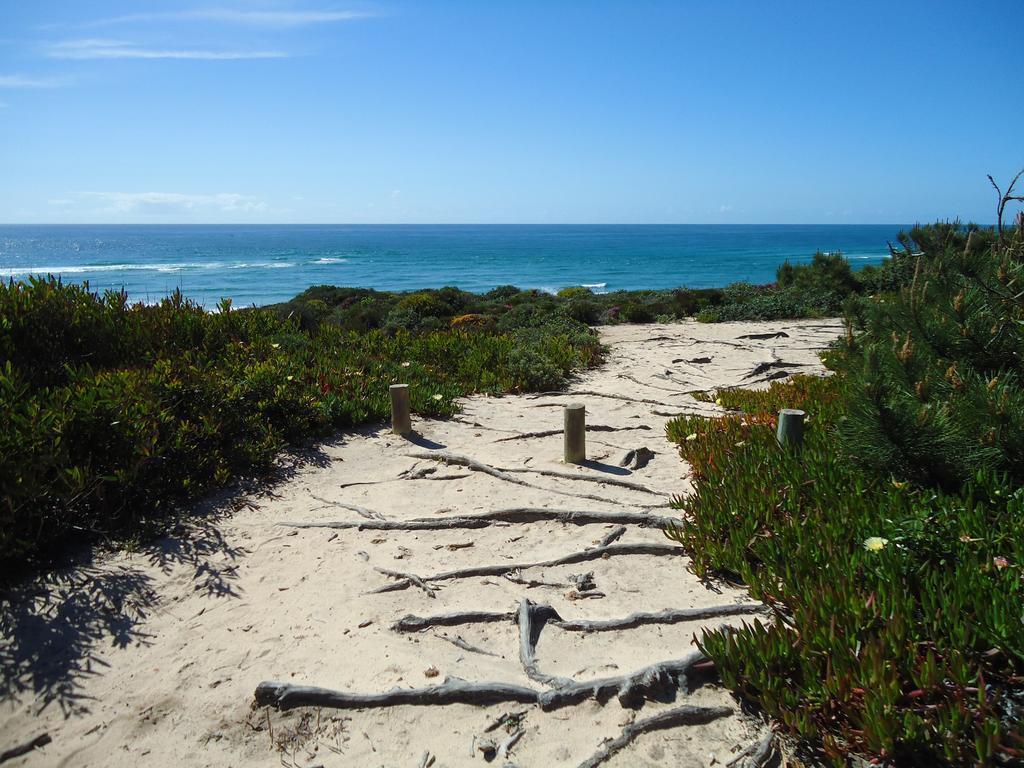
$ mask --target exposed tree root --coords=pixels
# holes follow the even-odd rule
[[[507,471],[493,467],[471,458],[445,452],[437,452],[415,452],[407,455],[412,458],[433,460],[448,464],[460,465],[510,483],[560,495],[597,501],[612,504],[627,504],[625,502],[594,495],[541,487],[511,476]],[[579,477],[572,476],[577,479],[584,479]]]
[[[638,612],[620,619],[590,621],[557,619],[549,623],[566,631],[597,632],[629,629],[644,625],[655,624],[672,624],[698,620],[751,614],[764,612],[765,608],[760,604],[729,604],[702,608],[680,609],[668,609],[658,612]]]
[[[507,573],[538,567],[552,567],[614,556],[634,555],[675,556],[682,555],[682,551],[678,546],[658,543],[630,543],[626,544],[614,544],[573,553],[555,559],[530,563],[506,563],[471,567],[418,578],[424,582],[432,582],[484,576],[502,576]],[[413,582],[407,577],[401,581],[372,590],[370,594],[406,589]]]
[[[694,652],[686,658],[658,663],[641,669],[628,675],[571,683],[551,690],[539,691],[522,686],[496,682],[472,683],[456,678],[449,678],[442,684],[416,689],[394,689],[386,693],[362,694],[310,686],[301,686],[271,681],[262,682],[256,687],[255,700],[258,706],[269,705],[282,710],[306,706],[346,709],[385,707],[403,705],[421,706],[460,703],[484,705],[506,702],[538,704],[543,710],[552,710],[593,698],[603,702],[614,696],[625,706],[632,706],[645,699],[671,699],[684,683],[686,675],[698,664],[707,660],[700,652]]]
[[[784,331],[780,331],[772,333],[754,333],[741,335],[736,338],[740,339],[761,340],[781,338],[789,338],[789,334]]]
[[[565,631],[592,632],[623,630],[651,624],[672,624],[699,620],[765,612],[765,607],[759,604],[748,603],[744,604],[732,604],[684,609],[668,609],[658,612],[637,612],[620,619],[601,620],[595,621],[564,619],[556,614],[547,618],[546,622]],[[517,620],[518,612],[513,611],[501,612],[469,611],[440,614],[426,617],[409,614],[392,624],[392,630],[400,632],[414,632],[437,626],[453,626],[477,623],[511,622]],[[542,609],[549,606],[537,606]]]
[[[392,571],[380,568],[375,568],[378,572],[395,579],[400,579],[407,586],[411,584],[423,590],[429,597],[436,598],[436,593],[434,589],[430,587],[414,574],[410,573]]]
[[[697,665],[708,660],[699,650],[682,659],[662,662],[641,669],[629,675],[597,679],[583,682],[577,682],[540,693],[537,700],[543,710],[549,710],[571,705],[592,698],[603,701],[615,696],[623,707],[633,706],[645,699],[671,700],[681,688],[685,689],[686,676]]]
[[[256,688],[255,699],[257,706],[269,705],[281,710],[307,706],[347,709],[386,707],[402,705],[423,706],[460,703],[480,705],[488,705],[506,702],[537,703],[538,691],[523,686],[500,683],[472,683],[456,678],[450,678],[441,684],[417,689],[395,689],[385,693],[361,694],[310,686],[302,686],[270,681],[260,683]]]
[[[520,660],[525,672],[530,679],[545,685],[556,687],[570,686],[574,683],[572,679],[548,675],[539,670],[535,656],[535,647],[544,624],[550,618],[557,617],[557,613],[549,606],[539,606],[524,598],[521,602],[517,613],[520,639]]]
[[[510,622],[514,620],[517,614],[513,612],[498,612],[470,611],[441,614],[429,617],[421,617],[410,614],[400,619],[391,626],[392,630],[400,632],[414,632],[433,627],[444,626],[456,626],[464,624],[483,623]]]
[[[596,546],[599,547],[605,547],[613,543],[623,536],[626,532],[626,529],[623,525],[606,534]]]
[[[701,707],[689,705],[683,705],[635,722],[625,726],[619,736],[607,742],[593,755],[581,763],[579,768],[595,768],[626,747],[638,736],[643,733],[686,725],[694,725],[705,724],[719,718],[731,715],[734,711],[728,707]]]
[[[649,488],[644,485],[611,477],[594,477],[573,473],[551,470],[524,468],[501,468],[500,471],[512,473],[529,473],[552,477],[589,482],[605,485],[612,485],[638,491],[652,495],[663,496],[670,495]]]
[[[576,390],[569,392],[551,391],[536,393],[527,397],[527,399],[536,399],[544,397],[567,397],[584,396],[601,397],[620,400],[628,402],[650,404],[672,407],[672,404],[651,399],[641,398],[634,398],[623,395],[586,390]]]
[[[564,429],[552,429],[540,431],[521,433],[495,440],[492,442],[502,442],[526,439],[540,438],[563,434]],[[629,431],[643,430],[648,431],[652,429],[649,425],[641,425],[626,427],[616,427],[605,425],[586,425],[586,432],[606,432]]]
[[[595,477],[554,470],[523,468],[506,468],[494,467],[465,456],[444,452],[415,452],[408,455],[412,458],[431,460],[450,465],[459,465],[515,484],[570,496],[577,496],[620,505],[624,502],[599,497],[539,487],[510,476],[512,474],[532,474],[621,487],[659,496],[668,495],[639,484],[611,477]]]
[[[43,733],[24,743],[6,750],[0,753],[0,763],[20,757],[45,746],[51,743],[52,739],[48,733]]]
[[[613,524],[638,525],[642,527],[656,527],[681,526],[685,523],[679,519],[638,512],[609,512],[578,510],[556,510],[540,508],[510,508],[510,509],[445,518],[415,518],[403,521],[378,519],[361,521],[282,522],[278,525],[299,528],[313,528],[414,531],[420,530],[475,529],[487,527],[496,523],[515,523],[520,524],[541,521],[553,521],[577,525],[602,524]]]

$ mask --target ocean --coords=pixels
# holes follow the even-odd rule
[[[285,301],[312,285],[324,284],[405,290],[451,285],[477,292],[508,284],[551,291],[580,284],[601,292],[625,289],[722,286],[735,281],[766,283],[774,281],[776,268],[784,261],[808,262],[816,251],[841,251],[857,266],[880,263],[888,254],[887,246],[906,225],[250,225],[60,225],[0,225],[0,278],[22,280],[31,275],[57,274],[66,282],[87,282],[92,290],[125,289],[133,300],[155,302],[175,289],[211,308],[222,297],[231,297],[236,306]]]

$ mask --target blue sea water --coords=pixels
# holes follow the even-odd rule
[[[133,300],[155,301],[176,289],[212,308],[221,297],[231,297],[236,306],[284,301],[312,285],[326,284],[404,290],[452,285],[475,292],[506,284],[551,290],[582,284],[601,292],[621,289],[722,286],[737,281],[772,283],[777,266],[785,261],[808,262],[816,251],[841,251],[857,266],[880,263],[888,254],[887,245],[904,226],[892,225],[273,225],[250,226],[0,225],[0,278],[20,280],[34,274],[58,274],[67,282],[88,282],[92,290],[125,289]]]

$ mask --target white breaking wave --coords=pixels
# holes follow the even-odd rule
[[[273,269],[291,267],[295,264],[286,262],[242,263],[226,264],[222,262],[190,262],[186,263],[140,264],[33,266],[6,268],[0,268],[0,277],[16,277],[28,275],[53,275],[102,273],[125,271],[146,271],[164,273],[171,273],[185,270],[232,269],[260,268]]]
[[[600,283],[584,284],[580,284],[580,288],[581,287],[593,289],[602,289],[607,287],[607,282],[602,282]]]
[[[311,262],[314,264],[326,264],[345,263],[349,262],[347,258],[331,257],[323,257]]]

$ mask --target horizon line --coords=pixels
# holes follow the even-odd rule
[[[911,226],[922,223],[918,220],[911,224],[907,222],[677,222],[383,222],[242,222],[71,222],[0,222],[0,226],[49,226],[62,227],[85,226],[211,226],[226,227],[295,226],[504,226],[556,226],[561,227],[618,226],[622,227],[639,226]],[[992,227],[996,225],[946,218],[934,222],[959,222],[966,225],[987,226]]]

